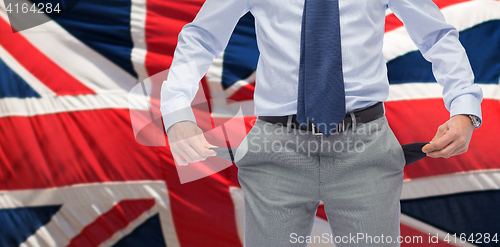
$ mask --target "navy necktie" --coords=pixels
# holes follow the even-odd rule
[[[327,138],[332,132],[345,117],[345,95],[342,68],[342,62],[338,0],[305,0],[302,22],[300,54],[300,63],[297,108],[297,121],[302,124],[307,124],[307,121],[312,122]]]

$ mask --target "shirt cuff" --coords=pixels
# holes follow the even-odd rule
[[[465,115],[473,115],[479,118],[480,122],[479,126],[477,128],[482,125],[481,101],[475,97],[471,94],[465,94],[455,98],[451,103],[450,110],[450,118],[456,115],[462,114]]]
[[[176,105],[182,107],[175,107],[173,102],[162,104],[160,110],[162,113],[163,121],[166,133],[168,134],[168,129],[176,123],[183,121],[190,121],[196,124],[196,119],[189,102],[184,102],[182,103],[178,100]],[[188,105],[187,107],[184,105]]]

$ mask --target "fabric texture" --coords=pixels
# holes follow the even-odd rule
[[[373,237],[382,235],[391,237],[394,242],[399,235],[400,205],[399,201],[403,182],[404,156],[400,145],[390,128],[385,116],[368,123],[358,125],[353,129],[328,137],[313,135],[309,132],[293,129],[288,132],[286,127],[258,120],[245,138],[248,144],[248,151],[244,157],[236,163],[238,170],[238,178],[244,193],[245,211],[245,234],[244,247],[279,246],[308,246],[295,240],[300,236],[309,236],[318,205],[323,201],[333,236],[350,236],[360,233]],[[337,243],[337,246],[378,246],[374,242],[357,242]],[[400,246],[396,243],[384,243],[379,246]],[[235,153],[241,152],[239,147]]]
[[[338,0],[316,1],[318,0],[305,0],[305,4],[302,19],[299,78],[297,106],[297,121],[302,124],[307,125],[310,121],[327,137],[336,129],[338,125],[345,117],[345,95],[342,65],[339,14]]]
[[[418,142],[414,143],[411,143],[403,145],[402,144],[402,149],[403,149],[406,162],[405,166],[406,165],[408,165],[418,161],[419,160],[424,158],[428,156],[424,153],[422,151],[423,146],[424,146],[429,143],[427,142]]]

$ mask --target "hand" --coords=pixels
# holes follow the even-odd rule
[[[173,157],[177,164],[181,166],[185,166],[191,163],[205,160],[207,157],[216,155],[215,151],[209,149],[209,147],[217,147],[208,143],[204,137],[203,132],[196,124],[190,121],[181,121],[171,126],[168,130],[168,140]]]
[[[435,158],[442,157],[447,158],[464,153],[468,150],[469,145],[474,127],[470,119],[467,115],[455,115],[449,120],[440,126],[439,127],[435,137],[431,140],[430,144],[425,145],[422,149],[422,152],[426,153],[430,157]]]

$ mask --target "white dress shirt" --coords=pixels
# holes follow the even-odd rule
[[[260,55],[256,72],[256,79],[254,97],[254,111],[257,116],[273,116],[295,114],[297,106],[298,78],[299,72],[301,26],[304,0],[207,0],[192,23],[185,25],[180,33],[171,68],[167,80],[163,83],[161,91],[161,111],[163,115],[166,131],[174,123],[185,120],[196,121],[191,111],[179,110],[188,108],[198,89],[199,80],[203,77],[214,59],[224,50],[240,17],[250,11],[255,18],[256,36]],[[464,49],[458,39],[458,32],[454,27],[446,22],[438,7],[430,0],[339,0],[343,73],[345,82],[346,112],[350,112],[387,99],[389,91],[386,63],[382,53],[386,9],[387,5],[404,24],[410,36],[427,61],[432,62],[433,73],[438,83],[443,86],[443,96],[446,107],[452,116],[459,114],[469,114],[481,117],[482,92],[479,86],[474,84],[474,76]]]

